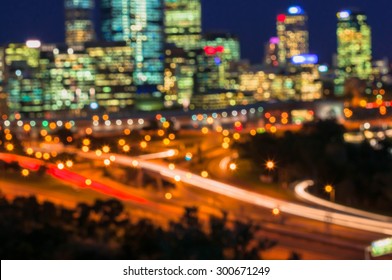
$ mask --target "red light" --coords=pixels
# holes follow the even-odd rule
[[[217,51],[216,50],[214,47],[210,46],[205,46],[207,47],[204,47],[205,54],[208,55],[215,55]]]
[[[280,22],[285,22],[286,18],[286,15],[284,14],[279,14],[277,17],[277,21]]]
[[[215,49],[217,53],[223,53],[224,51],[224,47],[222,46],[217,46]]]

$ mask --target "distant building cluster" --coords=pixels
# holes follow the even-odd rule
[[[319,64],[318,56],[309,52],[308,18],[303,8],[298,6],[289,7],[286,13],[277,14],[276,35],[266,43],[263,64],[253,65],[242,59],[239,39],[230,33],[202,33],[201,0],[100,0],[100,26],[94,25],[94,0],[65,0],[65,43],[48,44],[32,38],[25,43],[11,43],[0,48],[0,112],[17,113],[27,117],[41,117],[68,112],[75,114],[85,114],[91,111],[117,112],[127,110],[151,111],[165,108],[214,109],[272,100],[291,100],[310,101],[333,96],[343,96],[347,79],[354,78],[375,83],[379,90],[388,82],[389,66],[387,61],[372,62],[371,30],[365,14],[345,9],[337,13],[337,53],[332,66]]]

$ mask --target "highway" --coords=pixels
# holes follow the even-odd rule
[[[308,202],[344,213],[348,213],[357,216],[385,222],[392,223],[392,217],[377,214],[357,209],[338,204],[316,197],[307,192],[307,189],[314,185],[314,181],[308,180],[307,181],[303,181],[297,184],[294,188],[296,195],[301,199]]]
[[[116,154],[107,154],[100,157],[91,152],[88,153],[78,152],[79,156],[91,159],[99,159],[110,158],[110,156],[115,156],[115,162],[120,165],[140,168],[154,172],[176,181],[180,181],[186,184],[244,202],[272,210],[276,208],[285,213],[305,218],[360,230],[363,230],[386,235],[392,235],[392,223],[385,221],[380,221],[365,217],[360,217],[347,213],[341,213],[318,209],[312,207],[277,199],[268,196],[253,192],[228,184],[222,183],[218,181],[200,176],[187,171],[181,170],[177,168],[173,170],[163,164],[127,156]],[[168,155],[172,156],[173,151],[167,151]]]

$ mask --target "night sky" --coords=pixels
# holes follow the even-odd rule
[[[340,8],[355,7],[367,13],[370,24],[373,30],[373,45],[375,58],[392,57],[392,29],[392,0],[299,0],[295,1],[285,0],[202,0],[203,6],[203,31],[230,31],[240,37],[243,57],[248,58],[253,62],[257,63],[261,61],[264,50],[264,44],[270,37],[275,35],[275,19],[277,14],[286,10],[288,6],[295,4],[302,5],[307,12],[309,17],[310,41],[310,51],[319,54],[322,62],[330,62],[331,56],[336,50],[336,13]],[[9,42],[23,42],[26,38],[36,37],[45,42],[62,42],[64,38],[64,23],[63,0],[9,0],[1,2],[0,17],[0,45]]]

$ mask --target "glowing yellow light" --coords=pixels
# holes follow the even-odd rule
[[[164,130],[158,130],[158,132],[157,133],[159,137],[163,137],[165,133]]]
[[[45,130],[41,130],[40,133],[41,136],[44,137],[49,133]]]
[[[270,130],[272,134],[273,133],[276,133],[277,132],[277,128],[275,126],[271,126]]]
[[[333,186],[329,185],[326,185],[325,188],[324,188],[327,193],[331,193],[333,190],[334,189]]]
[[[72,168],[73,166],[73,161],[69,160],[67,160],[65,164],[68,168]]]
[[[9,151],[13,151],[14,149],[14,145],[12,143],[8,143],[6,146],[6,150]]]
[[[95,152],[98,157],[100,157],[102,155],[102,151],[100,150],[96,150],[96,152]]]
[[[110,151],[110,147],[106,145],[102,147],[102,149],[103,153],[109,153]]]
[[[237,165],[235,163],[231,163],[229,166],[230,170],[234,171],[235,170],[237,169]]]
[[[207,171],[203,171],[202,170],[201,175],[203,178],[207,178],[209,175]]]
[[[229,144],[227,143],[222,143],[222,148],[227,149],[229,148]]]
[[[221,133],[223,130],[224,129],[220,126],[217,126],[216,128],[216,132]]]
[[[7,134],[6,133],[5,138],[7,141],[11,141],[13,137],[12,134]]]
[[[50,158],[50,154],[48,153],[44,153],[43,156],[44,161],[45,160],[49,160]]]
[[[241,137],[239,133],[235,133],[234,132],[233,137],[235,140],[239,140],[240,138]]]
[[[166,123],[165,121],[162,125],[164,129],[165,128],[166,129],[170,127],[170,123],[166,121]]]
[[[180,182],[181,181],[181,177],[178,175],[177,174],[174,178],[174,179],[176,182]]]
[[[110,117],[106,114],[102,116],[102,119],[105,121],[107,121],[109,118]]]
[[[32,148],[27,148],[26,152],[28,155],[32,155],[34,152]]]
[[[110,161],[114,162],[116,159],[117,158],[113,155],[112,155],[109,157]]]
[[[29,132],[31,130],[31,126],[29,124],[25,124],[23,127],[23,128],[25,132]]]
[[[272,211],[272,214],[276,216],[280,215],[280,210],[278,208],[274,208]]]
[[[57,167],[59,170],[63,170],[65,167],[63,163],[59,163],[58,162]]]
[[[266,162],[266,165],[267,169],[271,170],[275,168],[275,163],[272,161],[270,160]]]
[[[92,117],[93,122],[94,121],[99,121],[99,116],[95,115]]]
[[[165,197],[167,200],[171,200],[172,198],[173,197],[171,193],[167,193],[166,192]]]
[[[93,132],[92,128],[86,128],[85,132],[86,132],[87,135],[91,135]]]
[[[227,137],[229,134],[230,134],[228,130],[223,130],[223,133],[222,131],[223,136]]]
[[[257,132],[256,130],[252,129],[250,132],[251,137],[252,136],[256,136]]]
[[[175,168],[175,164],[171,163],[168,165],[168,167],[170,170],[174,170]]]
[[[201,130],[202,133],[204,134],[208,134],[209,130],[207,127],[203,127]]]
[[[68,121],[65,125],[65,128],[69,130],[72,128],[72,124],[69,122]]]
[[[52,140],[52,136],[48,135],[46,136],[45,137],[45,141],[47,142],[51,142]]]
[[[144,136],[145,141],[149,142],[150,140],[151,142],[151,136],[149,135],[145,135],[145,138]]]
[[[130,146],[128,145],[124,145],[123,148],[124,153],[125,152],[129,152],[130,150]]]
[[[193,175],[190,173],[186,173],[186,177],[187,179],[191,179]]]
[[[85,185],[90,186],[92,184],[92,180],[90,179],[86,179],[85,181]]]
[[[22,176],[25,177],[29,176],[30,172],[28,169],[23,169],[21,172]]]
[[[171,133],[172,134],[168,134],[170,135],[168,136],[170,140],[175,140],[176,137],[175,134]]]
[[[281,124],[287,124],[288,123],[288,119],[284,118],[284,120],[283,118],[281,122],[283,123]]]
[[[164,139],[163,140],[163,144],[165,145],[169,145],[170,143],[170,139],[166,138]]]
[[[143,149],[147,148],[148,144],[147,142],[143,141],[140,143],[140,147]]]
[[[137,160],[133,160],[132,162],[132,166],[135,167],[136,167],[140,164],[139,163]]]
[[[87,153],[89,151],[89,147],[85,146],[83,146],[82,149],[83,152]]]
[[[83,140],[82,142],[84,146],[89,146],[91,143],[90,139],[86,139],[88,138],[84,139]]]
[[[112,163],[111,162],[109,159],[105,159],[104,161],[104,165],[107,166],[108,166]]]
[[[360,107],[364,107],[363,108],[367,106],[367,101],[363,99],[359,101],[361,102],[359,103]]]
[[[56,123],[52,122],[49,124],[49,128],[52,130],[56,129],[57,126]]]
[[[41,159],[42,157],[42,153],[40,152],[36,152],[35,155],[36,158]]]

